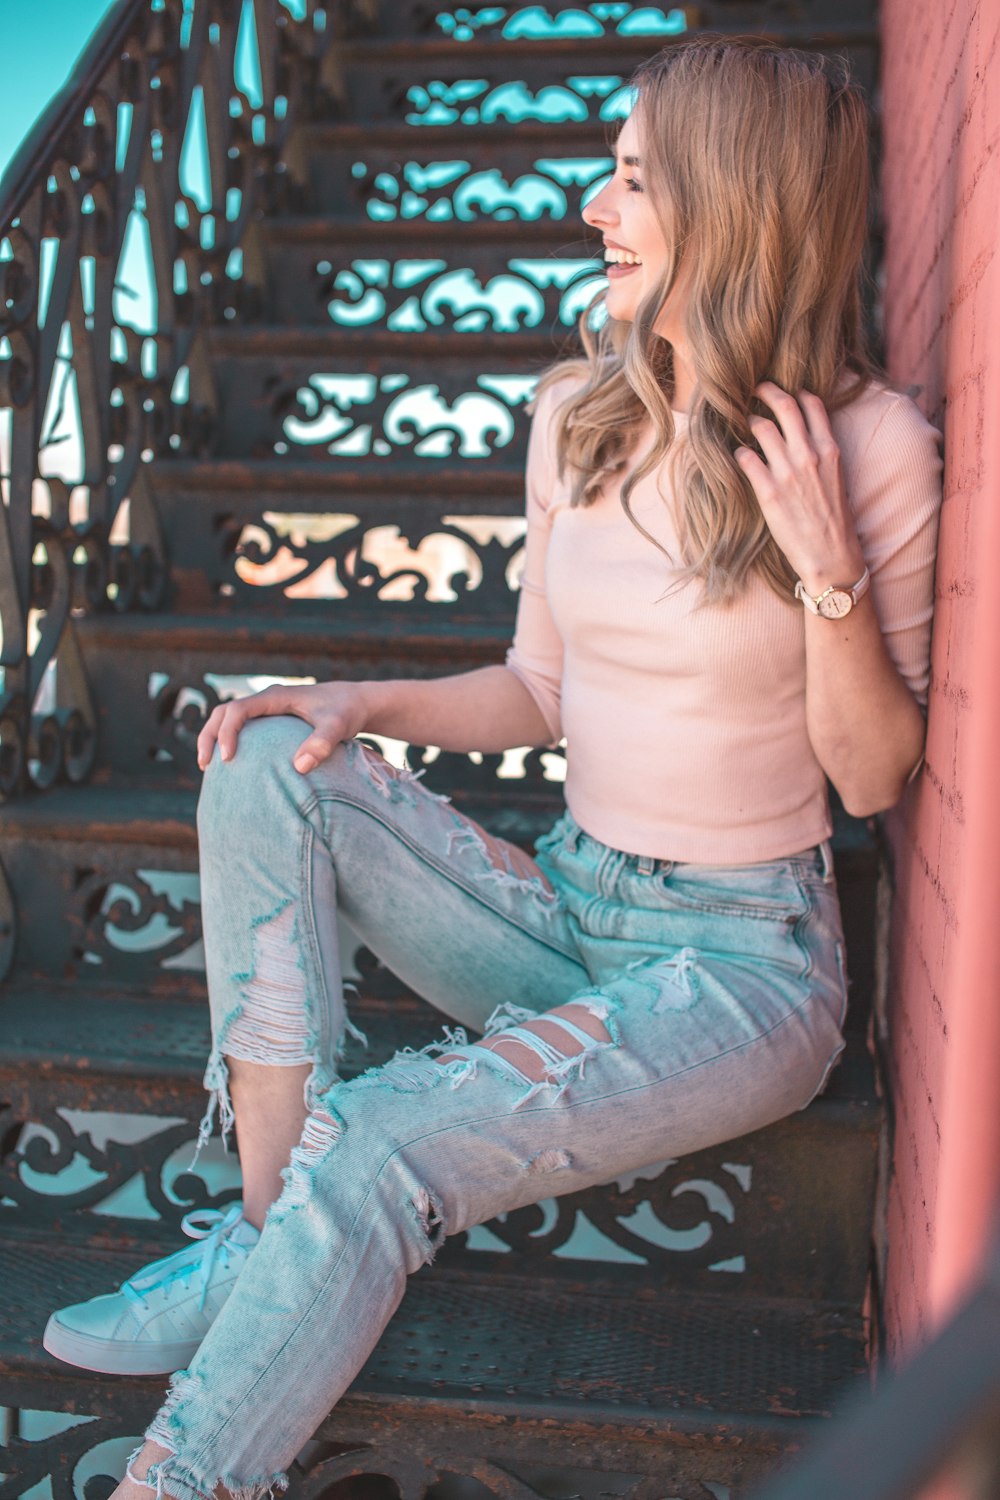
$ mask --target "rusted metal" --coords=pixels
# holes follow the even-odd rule
[[[962,1492],[972,1500],[992,1500],[1000,1491],[1000,1237],[998,1231],[982,1277],[944,1328],[902,1370],[885,1375],[874,1392],[860,1390],[836,1412],[836,1422],[827,1434],[817,1435],[807,1455],[781,1478],[754,1492],[756,1500],[855,1500],[907,1500],[926,1491],[927,1484],[945,1468],[961,1478]]]
[[[435,1270],[412,1278],[404,1303],[359,1378],[318,1435],[356,1451],[357,1473],[378,1473],[387,1459],[397,1471],[411,1454],[420,1456],[428,1486],[441,1468],[468,1475],[493,1473],[493,1495],[517,1494],[500,1487],[505,1472],[584,1461],[590,1468],[632,1472],[633,1485],[651,1474],[689,1487],[706,1478],[729,1484],[764,1472],[787,1446],[794,1424],[800,1436],[859,1375],[863,1362],[859,1332],[837,1309],[654,1290],[636,1295],[626,1283],[565,1282],[545,1284],[528,1277]],[[38,1351],[36,1330],[52,1293],[75,1301],[127,1274],[137,1249],[74,1241],[44,1251],[32,1237],[14,1233],[0,1249],[0,1273],[13,1295],[0,1317],[0,1354],[13,1379],[27,1384],[53,1364]],[[94,1380],[88,1382],[89,1411],[127,1421],[141,1395],[151,1408],[163,1382]],[[308,1495],[337,1474],[337,1462],[296,1476]],[[80,1390],[84,1378],[62,1371],[62,1385]]]

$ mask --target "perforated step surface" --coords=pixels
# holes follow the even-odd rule
[[[682,1412],[710,1423],[728,1416],[766,1419],[824,1415],[861,1370],[863,1355],[860,1324],[840,1307],[809,1307],[790,1301],[694,1297],[653,1288],[636,1293],[615,1284],[536,1285],[522,1277],[448,1270],[435,1266],[412,1277],[405,1301],[353,1388],[359,1393],[538,1411],[550,1406],[597,1418],[641,1416],[654,1422]],[[6,1294],[0,1314],[0,1390],[14,1378],[45,1374],[71,1383],[82,1379],[40,1349],[40,1334],[50,1310],[113,1288],[136,1269],[135,1248],[117,1249],[11,1234],[0,1247],[0,1271]],[[107,1392],[134,1381],[100,1382]],[[163,1382],[144,1381],[151,1395]],[[93,1409],[106,1409],[107,1393]]]

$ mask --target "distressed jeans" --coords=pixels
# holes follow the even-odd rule
[[[407,1275],[429,1261],[443,1237],[544,1198],[575,1191],[758,1129],[810,1103],[840,1053],[846,996],[839,909],[827,845],[765,864],[725,867],[658,861],[617,851],[588,836],[566,812],[538,843],[535,860],[487,832],[356,740],[304,777],[290,766],[304,729],[297,719],[255,719],[243,729],[234,761],[209,765],[199,807],[205,937],[214,1040],[206,1081],[225,1128],[230,1120],[225,1057],[287,1065],[310,1063],[307,1123],[253,1253],[189,1370],[178,1372],[148,1435],[171,1450],[147,1481],[181,1500],[207,1500],[220,1482],[246,1500],[285,1484],[285,1469],[362,1367],[403,1295]],[[451,1020],[443,1039],[349,1081],[337,1082],[338,1055],[346,1025],[335,921],[337,907],[366,946]],[[526,1023],[572,1001],[600,1025],[583,1027],[561,1016],[536,1032]],[[470,1041],[464,1028],[521,1043],[494,1051]],[[522,1072],[511,1056],[533,1059]]]

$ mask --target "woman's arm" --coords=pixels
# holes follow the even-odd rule
[[[515,747],[546,744],[551,736],[535,700],[519,678],[503,665],[496,665],[453,676],[427,681],[408,680],[364,683],[369,705],[367,729],[415,744],[440,746],[445,751],[497,753]]]
[[[446,750],[497,752],[527,744],[547,744],[551,734],[530,692],[513,672],[500,664],[449,677],[428,680],[338,681],[312,686],[273,686],[259,693],[218,706],[209,717],[198,739],[198,767],[207,767],[217,742],[223,761],[234,757],[240,731],[252,717],[294,715],[313,727],[296,752],[293,764],[304,775],[329,756],[339,743],[367,730],[420,745],[436,745]]]
[[[924,722],[920,707],[889,656],[869,592],[842,620],[830,620],[804,610],[807,666],[806,707],[808,732],[815,754],[850,814],[866,816],[895,804],[919,759],[924,743]],[[779,424],[754,415],[749,424],[768,462],[748,449],[737,449],[736,457],[751,483],[769,528],[808,592],[816,597],[832,584],[853,584],[863,575],[865,562],[846,494],[839,451],[824,405],[814,394],[800,391],[798,400],[768,380],[757,387],[757,394],[773,408]]]
[[[551,423],[560,393],[565,397],[578,375],[543,391],[530,430],[526,467],[527,523],[524,572],[509,663],[433,680],[339,681],[313,686],[274,686],[257,694],[218,706],[209,717],[198,739],[198,767],[206,769],[217,742],[223,761],[236,755],[239,732],[251,717],[294,714],[313,727],[292,760],[303,775],[332,753],[335,745],[367,730],[418,745],[436,745],[447,751],[496,753],[523,745],[552,746],[561,736],[559,713],[563,645],[548,610],[544,587],[545,561],[550,525],[548,506],[557,478]]]

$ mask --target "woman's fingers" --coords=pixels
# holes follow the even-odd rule
[[[362,727],[362,717],[353,704],[351,688],[340,683],[308,687],[275,685],[258,693],[217,706],[209,716],[198,738],[197,751],[199,768],[204,770],[211,760],[217,744],[223,761],[231,760],[236,753],[240,733],[251,718],[291,714],[312,726],[312,731],[298,748],[293,759],[296,769],[305,774],[329,757],[341,741],[352,738]]]
[[[333,753],[338,743],[350,736],[345,732],[343,724],[338,720],[325,720],[318,723],[313,731],[300,746],[293,757],[293,767],[303,775],[308,774]]]
[[[734,458],[748,478],[759,502],[764,505],[774,492],[775,486],[768,464],[750,448],[740,447],[735,450]]]
[[[748,418],[751,430],[771,463],[781,470],[788,470],[815,465],[818,457],[811,430],[798,400],[771,381],[763,381],[756,387],[755,394],[774,411],[776,421],[755,415]]]
[[[216,743],[223,760],[230,760],[235,755],[239,735],[246,722],[251,718],[289,713],[301,716],[301,710],[292,702],[290,690],[271,686],[258,693],[219,705],[211,713],[198,738],[197,749],[199,769],[204,770],[210,762]]]

